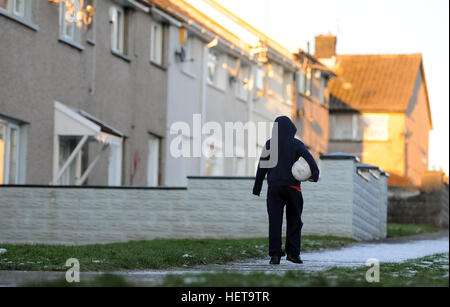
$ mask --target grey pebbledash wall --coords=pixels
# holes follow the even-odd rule
[[[266,237],[268,230],[268,222],[265,197],[267,187],[265,183],[261,198],[251,195],[254,178],[232,177],[189,177],[187,188],[140,188],[80,187],[30,186],[0,186],[0,243],[34,243],[75,245],[98,244],[136,240],[148,240],[156,238],[233,238]],[[319,183],[304,183],[302,187],[305,202],[303,218],[305,234],[333,235],[365,240],[386,237],[386,220],[387,192],[387,180],[382,174],[377,178],[370,174],[367,169],[362,169],[365,179],[357,174],[358,167],[354,157],[346,155],[326,155],[320,159],[321,177]]]

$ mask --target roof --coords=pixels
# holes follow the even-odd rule
[[[423,74],[422,58],[422,54],[403,54],[399,55],[337,55],[338,77],[330,82],[330,91],[331,95],[330,104],[330,110],[335,111],[347,111],[354,110],[358,111],[389,112],[406,112],[412,96],[416,80],[420,70]],[[425,79],[423,75],[424,83]]]
[[[192,21],[238,48],[248,53],[256,46],[250,46],[229,29],[226,28],[192,5],[184,0],[139,0],[149,5],[156,6],[183,21],[187,23]],[[286,61],[290,65],[298,62],[296,55],[294,54],[281,44],[271,38],[263,32],[257,29],[230,11],[213,0],[204,0],[207,4],[234,23],[256,36],[267,47],[275,53],[279,55],[281,60]],[[326,71],[326,66],[322,68]]]

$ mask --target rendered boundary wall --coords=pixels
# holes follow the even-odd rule
[[[89,187],[20,186],[0,186],[0,243],[33,243],[75,245],[100,244],[160,238],[235,238],[268,237],[268,221],[265,197],[267,189],[266,182],[260,197],[251,195],[254,178],[244,177],[189,177],[187,188]],[[321,177],[318,183],[303,183],[304,208],[303,215],[303,234],[333,235],[365,240],[385,237],[387,196],[387,180],[380,170],[378,179],[366,169],[358,166],[355,157],[342,154],[324,155],[320,159]]]

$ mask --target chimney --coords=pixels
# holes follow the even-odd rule
[[[322,59],[328,59],[333,57],[336,56],[336,46],[337,40],[336,36],[329,34],[327,35],[319,35],[315,37],[315,52],[314,56],[317,58]]]

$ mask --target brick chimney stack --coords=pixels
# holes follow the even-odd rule
[[[329,34],[327,35],[319,35],[315,37],[315,52],[314,56],[317,58],[322,59],[328,59],[332,58],[336,56],[336,46],[337,40],[336,36]]]

